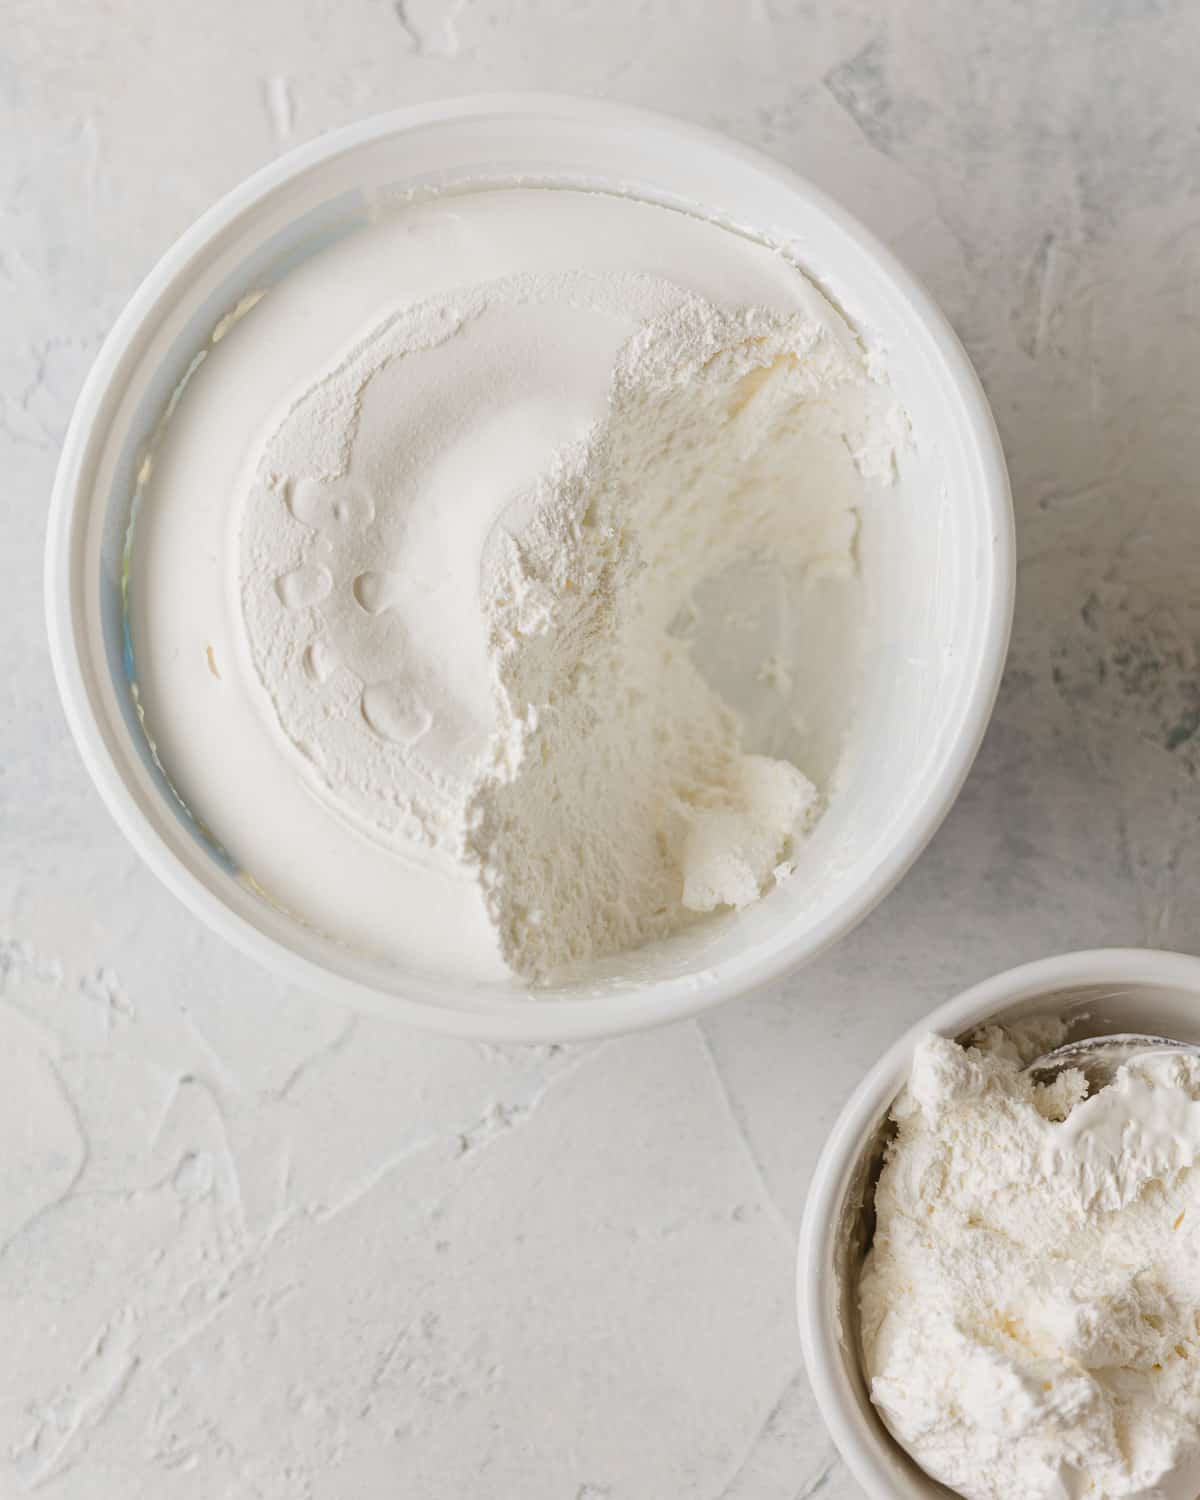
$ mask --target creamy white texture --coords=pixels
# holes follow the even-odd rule
[[[1012,1037],[990,1028],[971,1049],[931,1036],[917,1048],[909,1083],[892,1111],[897,1131],[875,1194],[877,1227],[860,1286],[862,1341],[872,1398],[898,1440],[927,1472],[970,1500],[1107,1500],[1128,1497],[1196,1500],[1200,1479],[1200,1060],[1177,1053],[1148,1053],[1123,1066],[1112,1084],[1089,1097],[1081,1073],[1065,1072],[1049,1086],[1037,1086],[1022,1069],[1046,1037]]]
[[[806,279],[775,254],[717,227],[642,203],[564,191],[504,190],[414,205],[291,275],[221,335],[164,433],[136,533],[130,615],[146,722],[179,793],[258,882],[303,919],[374,954],[413,956],[482,976],[511,972],[542,980],[573,963],[663,936],[722,906],[742,906],[789,873],[794,846],[818,808],[818,790],[789,762],[745,753],[739,719],[706,680],[685,639],[697,589],[748,559],[767,557],[794,580],[851,568],[859,501],[887,476],[902,422],[850,330]],[[230,787],[224,757],[236,747],[242,785]]]

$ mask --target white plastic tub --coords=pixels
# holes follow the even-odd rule
[[[248,953],[302,983],[441,1032],[501,1039],[578,1039],[640,1028],[696,1013],[810,959],[852,928],[901,876],[932,835],[960,788],[988,720],[1006,652],[1013,592],[1012,517],[1006,470],[987,403],[962,348],[933,304],[883,247],[831,201],[778,165],[719,136],[658,116],[604,103],[551,96],[508,96],[450,101],[377,118],[324,137],[264,170],[209,211],[161,260],[119,319],[84,387],[62,453],[49,522],[46,585],[51,652],[67,716],[90,773],[123,830],[154,870],[206,922]],[[805,848],[803,872],[735,919],[719,920],[557,989],[531,991],[519,983],[463,983],[352,953],[273,909],[206,847],[173,802],[140,734],[130,697],[120,587],[121,558],[137,467],[150,432],[214,324],[250,290],[268,284],[313,250],[359,226],[382,193],[516,182],[615,190],[690,210],[747,230],[784,248],[862,328],[887,349],[889,376],[918,436],[896,486],[862,535],[864,586],[881,623],[867,662],[863,707],[838,793]]]
[[[1141,1032],[1200,1044],[1200,958],[1151,950],[1113,949],[1065,954],[1015,968],[988,980],[938,1008],[896,1042],[863,1079],[838,1118],[819,1159],[808,1194],[800,1238],[797,1276],[800,1328],[808,1374],[821,1412],[849,1469],[870,1500],[947,1500],[953,1493],[921,1472],[892,1438],[870,1402],[861,1363],[857,1314],[857,1283],[865,1248],[859,1223],[873,1168],[878,1166],[881,1132],[892,1104],[908,1078],[915,1046],[928,1033],[959,1039],[990,1022],[1005,1024],[1047,1015],[1080,1020],[1075,1036]]]

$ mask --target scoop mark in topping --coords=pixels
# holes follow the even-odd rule
[[[324,684],[333,673],[339,663],[336,653],[323,641],[318,640],[311,643],[304,652],[302,662],[305,673],[315,683]]]
[[[365,687],[361,699],[361,711],[364,720],[377,736],[392,743],[411,744],[423,736],[433,724],[432,715],[424,704],[403,684],[383,682]]]
[[[315,605],[330,594],[333,586],[332,573],[325,567],[313,568],[302,566],[298,569],[275,578],[275,590],[280,600],[287,609],[299,609]]]
[[[404,594],[400,575],[383,571],[368,571],[361,574],[354,580],[353,589],[355,600],[367,614],[376,615],[399,604]]]
[[[374,519],[375,508],[372,498],[361,486],[345,480],[288,479],[285,488],[286,503],[295,519],[318,532],[335,531],[351,524],[364,527]]]

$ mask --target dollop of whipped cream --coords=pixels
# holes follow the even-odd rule
[[[751,307],[722,308],[655,274],[560,273],[509,277],[449,292],[390,316],[299,396],[264,441],[241,512],[237,587],[254,674],[296,766],[331,807],[370,837],[394,846],[429,845],[475,872],[507,966],[531,980],[671,933],[719,907],[743,907],[789,873],[793,849],[819,808],[816,787],[791,762],[745,753],[739,719],[705,678],[686,640],[686,613],[696,588],[746,558],[768,558],[795,577],[850,570],[864,483],[887,480],[903,425],[887,387],[871,378],[860,343],[841,321]]]
[[[932,1035],[916,1049],[910,1081],[891,1111],[896,1130],[875,1194],[876,1230],[859,1285],[862,1344],[872,1399],[895,1437],[927,1473],[970,1500],[1107,1500],[1122,1497],[1195,1500],[1200,1483],[1200,1059],[1175,1052],[1147,1052],[1123,1066],[1112,1083],[1088,1098],[1083,1074],[1071,1070],[1040,1086],[1022,1068],[1064,1033],[1053,1023],[1009,1033],[986,1028],[969,1047]]]

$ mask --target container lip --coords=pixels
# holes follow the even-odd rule
[[[853,1476],[873,1500],[897,1500],[895,1457],[899,1450],[878,1419],[867,1417],[841,1371],[833,1248],[843,1191],[859,1161],[864,1140],[904,1085],[917,1042],[930,1033],[955,1037],[1024,1001],[1093,985],[1153,986],[1200,994],[1200,957],[1157,949],[1103,948],[1054,955],[1001,972],[960,993],[913,1025],[885,1051],[856,1087],[835,1122],[818,1159],[808,1191],[798,1242],[796,1282],[799,1329],[806,1370],[821,1414]],[[912,1489],[912,1495],[946,1496],[951,1492],[920,1475],[928,1489]]]
[[[995,423],[977,375],[950,325],[927,292],[878,239],[824,192],[770,158],[711,130],[645,109],[559,93],[474,94],[380,114],[317,138],[265,166],[207,210],[163,255],[128,302],[108,336],[81,390],[64,443],[49,508],[44,575],[46,617],[53,667],[66,718],[89,774],[118,825],[142,858],[182,902],[236,947],[296,983],[441,1034],[514,1041],[584,1040],[649,1028],[701,1013],[731,997],[749,992],[819,955],[853,928],[886,896],[917,858],[951,807],[974,760],[998,693],[1011,627],[1015,586],[1015,534],[1008,475]],[[977,674],[966,695],[953,738],[927,792],[885,855],[843,903],[796,940],[756,955],[752,950],[700,975],[678,976],[600,997],[553,999],[523,997],[476,1010],[453,1010],[344,977],[293,950],[235,911],[182,863],[140,808],[102,734],[86,670],[86,619],[74,582],[81,566],[83,486],[106,432],[103,410],[119,368],[160,301],[191,264],[235,219],[278,188],[339,156],[391,135],[446,121],[547,115],[612,127],[636,128],[718,154],[738,168],[768,178],[858,245],[892,286],[928,335],[956,393],[990,531],[990,598],[981,624]]]

